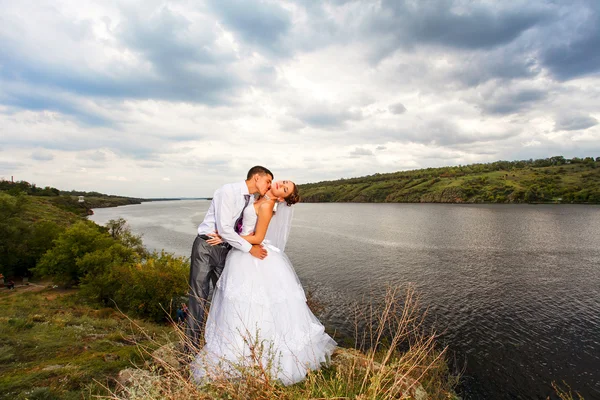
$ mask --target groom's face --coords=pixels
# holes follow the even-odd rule
[[[264,196],[266,192],[270,189],[272,180],[273,178],[271,175],[267,174],[262,175],[256,174],[258,175],[254,175],[258,178],[256,181],[256,187],[261,196]]]

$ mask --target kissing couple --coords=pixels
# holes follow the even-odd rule
[[[189,310],[186,335],[191,348],[197,353],[191,367],[194,380],[200,384],[218,379],[239,377],[241,369],[258,367],[285,385],[293,384],[304,379],[309,369],[315,370],[328,361],[337,343],[325,332],[324,327],[309,309],[303,288],[284,250],[290,231],[294,205],[300,200],[297,187],[292,181],[286,180],[273,182],[273,174],[267,168],[256,166],[249,170],[245,181],[225,185],[216,191],[194,242],[191,255]],[[212,285],[213,294],[204,332],[205,346],[200,348],[205,312]]]

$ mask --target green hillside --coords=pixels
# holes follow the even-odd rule
[[[424,169],[383,174],[376,174],[358,178],[344,179],[299,185],[300,192],[304,202],[421,202],[446,203],[600,203],[600,157],[593,157],[568,159],[559,156],[546,159],[515,161],[500,161],[484,164]]]
[[[103,194],[98,192],[72,191],[64,191],[48,186],[42,188],[30,183],[26,181],[20,181],[14,182],[6,180],[0,180],[0,193],[14,196],[25,195],[32,201],[60,209],[83,216],[91,214],[91,209],[96,208],[114,207],[123,205],[134,204],[140,204],[144,199]],[[81,195],[83,198],[83,202],[78,201]]]
[[[50,187],[40,188],[25,181],[16,182],[0,180],[0,272],[6,276],[28,276],[46,251],[52,248],[54,240],[70,226],[83,219],[92,212],[91,208],[109,207],[128,204],[140,203],[142,199],[137,199],[106,195],[94,192],[85,193],[84,202],[79,202],[80,193],[61,192],[57,189]]]

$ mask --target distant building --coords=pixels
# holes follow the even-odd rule
[[[78,202],[81,203],[85,202],[84,201],[84,196],[79,196],[78,198]]]

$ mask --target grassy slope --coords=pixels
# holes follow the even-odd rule
[[[24,208],[24,212],[22,215],[22,219],[30,222],[47,221],[54,222],[60,225],[69,225],[75,222],[79,219],[78,215],[61,207],[57,206],[51,197],[28,196]]]
[[[25,195],[26,199],[25,206],[25,219],[31,222],[42,221],[50,221],[58,223],[62,225],[67,225],[75,221],[78,216],[87,216],[92,208],[97,208],[114,207],[132,204],[140,204],[142,199],[137,199],[122,197],[86,197],[84,202],[80,203],[77,196],[43,196]],[[12,196],[0,190],[0,196],[5,197]]]
[[[106,393],[101,385],[114,385],[112,378],[122,369],[144,363],[136,344],[149,345],[139,333],[124,316],[111,309],[98,309],[79,303],[75,292],[32,287],[17,287],[16,291],[0,290],[0,307],[3,311],[0,317],[0,398],[12,399],[37,398],[81,399],[92,394]],[[135,321],[147,331],[155,336],[165,335],[172,329],[168,327]]]
[[[548,202],[572,202],[564,197],[568,193],[581,194],[585,191],[594,191],[600,193],[600,168],[582,164],[567,164],[567,165],[532,168],[528,167],[506,171],[498,171],[449,175],[446,168],[431,169],[371,175],[367,177],[300,185],[299,188],[304,201],[311,202],[465,202],[473,203],[486,202],[526,202],[525,195],[529,189],[537,189],[544,194],[533,201]]]
[[[47,198],[55,205],[65,210],[84,216],[89,214],[92,208],[99,208],[114,207],[132,204],[141,204],[141,199],[136,199],[124,197],[85,197],[84,202],[80,203],[77,196],[64,196],[51,197]]]

